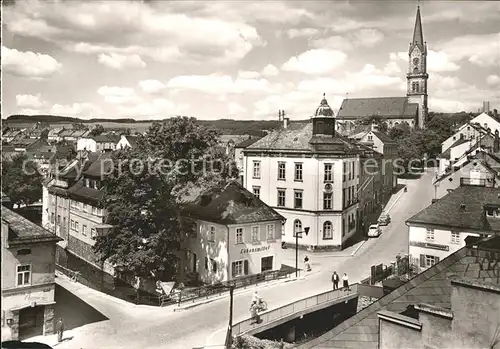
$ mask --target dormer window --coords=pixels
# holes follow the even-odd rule
[[[487,217],[489,217],[500,218],[500,209],[498,208],[497,208],[490,207],[486,208],[486,213]]]

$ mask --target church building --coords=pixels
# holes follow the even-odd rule
[[[416,17],[413,38],[408,51],[409,57],[407,77],[407,92],[406,97],[351,98],[345,98],[337,115],[338,126],[337,131],[349,133],[355,125],[355,121],[373,116],[377,116],[387,123],[388,128],[393,127],[398,124],[405,122],[411,127],[425,128],[428,111],[427,102],[428,98],[427,91],[427,83],[429,76],[427,73],[427,45],[423,38],[422,26],[420,13],[420,9],[418,6]]]

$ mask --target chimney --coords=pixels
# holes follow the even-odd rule
[[[499,110],[495,109],[493,111],[493,116],[496,118],[498,118],[498,111]]]
[[[282,120],[282,117],[281,110],[278,111],[279,122],[283,121]]]
[[[460,203],[460,209],[461,211],[465,211],[466,207],[466,204],[462,203],[461,205]]]
[[[378,131],[378,124],[372,121],[371,126],[371,131]]]
[[[286,111],[282,110],[282,113],[281,113],[283,121],[283,127],[285,130],[288,126],[289,122],[289,118],[285,117],[285,112]]]
[[[496,130],[495,133],[494,141],[493,146],[493,151],[494,153],[498,153],[500,150],[500,141],[499,130]]]

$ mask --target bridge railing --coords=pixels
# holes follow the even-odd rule
[[[358,293],[358,284],[351,284],[347,293],[344,288],[328,291],[290,303],[275,309],[268,310],[259,314],[261,321],[259,324],[254,324],[254,320],[251,318],[246,319],[237,323],[233,324],[232,331],[232,336],[237,336],[254,329],[257,329],[271,323],[281,320],[294,314],[312,309],[326,303],[348,296]]]

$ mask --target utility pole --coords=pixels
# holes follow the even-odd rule
[[[233,304],[234,286],[232,285],[228,287],[230,287],[230,300],[229,319],[229,323],[225,344],[225,348],[230,349],[232,346],[232,335],[233,315]]]

